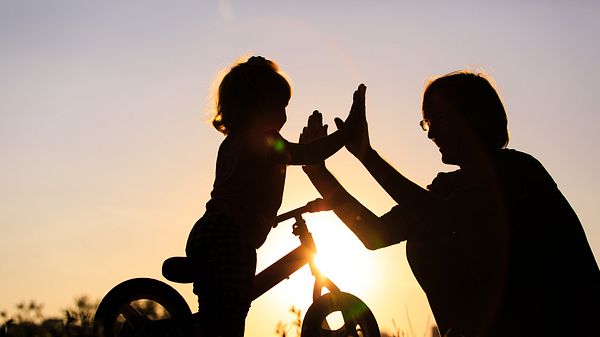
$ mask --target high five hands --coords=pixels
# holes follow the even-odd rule
[[[349,151],[359,159],[365,156],[371,148],[368,133],[368,127],[366,119],[366,105],[365,101],[366,91],[366,85],[360,84],[353,95],[353,102],[348,116],[345,122],[339,118],[335,118],[336,127],[345,133],[346,147]],[[306,125],[300,135],[299,143],[309,143],[323,137],[327,136],[328,124],[323,125],[322,114],[315,110],[309,117]],[[325,165],[324,164],[317,165],[321,167]]]

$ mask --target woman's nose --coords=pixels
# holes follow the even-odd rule
[[[430,124],[428,131],[427,132],[427,137],[432,140],[434,139],[434,130],[431,126]]]

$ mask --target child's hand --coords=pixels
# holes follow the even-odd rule
[[[328,125],[323,125],[322,120],[322,114],[315,110],[309,117],[307,122],[307,126],[303,128],[303,130],[299,137],[299,144],[306,144],[327,136],[327,131]],[[310,175],[315,173],[321,170],[325,169],[325,165],[324,161],[317,164],[305,166],[302,167],[305,172]]]
[[[312,142],[323,137],[327,136],[327,131],[328,125],[323,125],[322,120],[322,114],[316,110],[308,117],[307,126],[303,128],[303,130],[299,138],[299,143],[304,144]]]

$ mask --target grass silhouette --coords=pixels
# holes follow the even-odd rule
[[[43,304],[35,301],[22,301],[15,306],[16,310],[14,314],[10,315],[5,311],[0,311],[0,337],[93,337],[93,320],[99,301],[91,301],[88,296],[83,295],[75,298],[72,306],[63,310],[63,317],[55,318],[46,318],[43,313]],[[274,335],[281,337],[300,337],[302,324],[302,311],[295,306],[291,306],[289,310],[293,317],[288,321],[279,321],[276,325]],[[139,300],[134,305],[138,311],[151,319],[159,319],[167,317],[164,308],[149,300]],[[394,328],[393,332],[381,331],[381,337],[418,337],[414,334],[409,316],[409,332],[397,326],[396,321],[392,320]],[[439,337],[436,328],[432,327],[429,334],[425,332],[422,337]],[[429,327],[429,318],[427,323]]]

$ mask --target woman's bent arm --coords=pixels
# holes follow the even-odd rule
[[[407,239],[415,225],[414,221],[406,217],[398,216],[399,212],[392,216],[378,217],[346,191],[343,187],[324,165],[316,165],[312,166],[304,167],[304,170],[313,184],[317,189],[326,201],[331,202],[335,213],[346,225],[361,241],[367,248],[373,250],[398,243]]]
[[[423,224],[437,224],[444,223],[450,211],[444,199],[432,193],[413,182],[400,173],[388,163],[373,149],[369,148],[362,156],[357,157],[373,177],[390,196],[397,203],[416,220]]]

